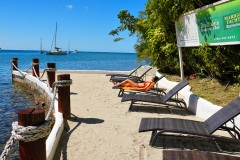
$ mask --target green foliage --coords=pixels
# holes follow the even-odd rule
[[[148,0],[145,7],[146,7],[145,11],[140,11],[137,18],[133,16],[126,10],[122,10],[118,15],[120,22],[120,26],[110,32],[109,35],[116,36],[121,32],[127,30],[129,31],[129,36],[137,35],[138,39],[135,45],[135,49],[139,61],[144,59],[150,62],[154,66],[158,68],[160,72],[179,74],[179,60],[178,49],[176,43],[175,23],[182,14],[200,7],[216,2],[217,0],[166,0]],[[239,80],[240,67],[239,63],[240,59],[240,55],[239,46],[223,46],[211,47],[204,43],[201,47],[183,48],[183,56],[185,76],[194,73],[199,75],[203,75],[225,80]],[[123,38],[117,38],[113,41],[123,40]]]
[[[219,77],[221,74],[221,65],[226,61],[226,57],[222,54],[220,52],[219,48],[215,48],[209,47],[207,43],[206,43],[201,46],[197,48],[193,48],[191,54],[193,54],[195,57],[195,63],[197,60],[197,65],[190,65],[195,67],[195,70],[200,70],[201,75],[202,74],[207,73],[208,76],[209,74],[211,78],[215,78],[217,76]]]
[[[230,82],[238,81],[239,83],[240,78],[239,74],[240,72],[240,68],[239,63],[240,59],[239,46],[221,46],[213,47],[215,46],[210,46],[206,43],[202,45],[203,46],[192,48],[184,48],[183,51],[185,55],[184,56],[184,60],[185,64],[183,65],[188,69],[186,70],[189,74],[193,73],[201,75],[210,76],[211,78],[215,78],[223,80],[232,81]]]
[[[129,36],[133,36],[131,35],[135,34],[136,28],[135,30],[136,26],[136,23],[134,23],[138,20],[133,16],[126,10],[122,10],[118,15],[118,17],[120,21],[120,26],[116,28],[118,29],[113,30],[108,34],[113,36],[118,35],[119,35],[119,31],[120,32],[127,30],[130,32]],[[115,42],[121,40],[123,40],[123,38],[118,38],[114,40]]]
[[[122,38],[118,37],[120,38],[115,38],[114,41],[115,42],[125,39],[123,38]]]

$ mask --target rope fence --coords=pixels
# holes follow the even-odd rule
[[[41,125],[37,126],[29,126],[25,127],[20,125],[19,126],[17,121],[12,123],[12,127],[11,136],[9,140],[8,140],[2,153],[0,157],[0,160],[6,160],[9,155],[11,150],[14,145],[14,143],[18,140],[26,142],[35,141],[41,138],[47,137],[49,134],[51,130],[51,121],[44,121],[46,122]]]
[[[46,118],[46,120],[48,120],[50,116],[51,112],[52,111],[54,107],[54,103],[56,98],[57,90],[58,92],[58,87],[63,87],[70,86],[72,84],[72,80],[63,80],[61,81],[57,81],[53,83],[52,91],[53,95],[52,101],[48,112]]]
[[[41,138],[47,137],[50,133],[51,131],[51,127],[53,122],[50,120],[50,116],[54,107],[55,102],[59,87],[66,87],[71,85],[73,80],[69,79],[71,80],[63,80],[57,81],[53,83],[52,90],[48,90],[53,93],[53,95],[51,103],[49,109],[45,118],[45,122],[41,125],[35,126],[28,126],[26,127],[19,125],[17,121],[12,123],[12,128],[11,135],[4,148],[0,157],[0,160],[5,160],[9,156],[10,152],[14,145],[14,144],[17,140],[20,141],[28,142],[35,141]],[[40,63],[32,63],[29,69],[32,68],[37,78],[40,80],[43,76],[46,71],[52,72],[56,72],[56,68],[48,68],[44,69],[44,70],[41,77],[38,77],[35,70],[34,65],[38,65]],[[12,67],[14,66],[17,71],[24,77],[27,76],[13,63],[12,62]],[[47,79],[48,83],[49,83],[48,77]]]
[[[38,79],[42,79],[46,71],[50,72],[54,72],[58,70],[55,68],[48,68],[44,69],[42,74],[39,78],[37,75],[35,68],[32,66],[37,65],[39,65],[39,63],[34,63],[32,62],[30,67],[27,69],[25,70],[20,71],[22,70],[18,70],[20,69],[14,65],[16,64],[12,63],[12,64],[22,76],[26,76],[23,74],[23,71],[25,72],[29,72],[28,71],[31,67],[32,69],[33,70],[35,74]]]
[[[25,77],[25,73],[24,75],[22,71],[18,69],[18,66],[17,68],[13,62],[12,64],[19,73],[24,77]]]

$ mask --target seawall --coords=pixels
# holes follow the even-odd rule
[[[23,72],[14,71],[12,72],[13,82],[16,82],[24,84],[31,89],[34,93],[47,102],[49,106],[52,102],[53,97],[53,93],[51,93],[49,88],[48,88],[47,84],[35,77],[28,74],[29,73]],[[46,156],[48,160],[52,160],[54,156],[58,143],[63,131],[64,127],[64,122],[62,113],[58,112],[58,102],[59,101],[55,100],[54,105],[54,109],[53,109],[55,121],[54,125],[51,132],[46,141]]]

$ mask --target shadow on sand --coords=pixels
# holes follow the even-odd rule
[[[55,153],[54,160],[58,160],[62,159],[63,160],[67,160],[67,145],[69,138],[74,131],[78,128],[79,125],[83,123],[88,124],[96,124],[103,123],[104,121],[104,120],[96,118],[80,118],[73,114],[71,114],[72,116],[70,120],[67,121],[77,122],[76,123],[75,127],[74,127],[70,130],[69,126],[68,125],[66,120],[65,123],[65,128],[60,139],[57,149]],[[62,153],[62,157],[61,159],[61,155]]]
[[[149,113],[166,114],[174,114],[178,115],[185,116],[193,115],[189,110],[185,108],[181,108],[167,105],[162,105],[146,104],[136,103],[130,108],[132,109],[128,111],[135,112],[144,112]]]

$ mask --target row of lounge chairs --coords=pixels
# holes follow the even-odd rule
[[[140,66],[134,70],[129,74],[106,74],[106,76],[110,76],[110,81],[113,82],[121,82],[127,79],[129,79],[133,81],[134,82],[143,82],[144,80],[144,78],[149,71],[152,70],[152,67],[150,67],[144,71],[141,75],[138,76],[134,73],[138,72],[136,71],[142,67]]]
[[[150,131],[152,134],[149,145],[153,146],[157,138],[158,137],[166,133],[177,134],[182,134],[194,136],[227,142],[228,143],[233,143],[240,144],[240,130],[235,124],[235,117],[240,114],[240,96],[222,108],[207,119],[204,122],[191,120],[171,118],[142,118],[140,124],[139,128],[139,132],[146,132]],[[159,104],[170,105],[182,108],[186,108],[186,104],[183,100],[178,98],[178,92],[183,88],[188,85],[187,80],[183,80],[170,90],[166,94],[162,89],[160,94],[153,94],[147,91],[144,95],[142,92],[131,92],[125,93],[123,88],[117,88],[120,89],[119,96],[123,97],[122,98],[121,102],[132,101],[129,108],[131,111],[132,105],[138,102],[145,103],[154,103]],[[192,155],[201,154],[202,157],[211,156],[219,159],[223,158],[236,159],[240,159],[240,157],[236,157],[225,155],[209,153],[202,152],[178,151],[164,151],[163,158],[168,159],[172,156],[184,156],[187,160],[186,156],[191,157]],[[231,137],[219,136],[212,134],[218,130],[225,131],[229,133]],[[177,159],[176,157],[172,159]],[[231,125],[228,124],[231,123]]]

